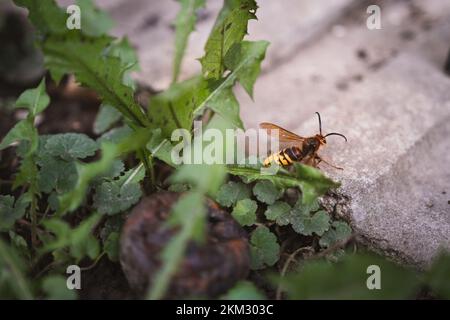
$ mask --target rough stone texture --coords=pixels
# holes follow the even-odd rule
[[[450,248],[450,131],[450,78],[443,73],[443,67],[450,45],[450,2],[446,0],[414,1],[367,1],[335,0],[326,2],[289,0],[277,1],[259,0],[258,22],[250,23],[250,39],[266,39],[272,42],[263,66],[263,73],[256,83],[253,102],[240,88],[237,95],[241,104],[241,114],[247,127],[254,127],[263,121],[271,121],[305,136],[317,132],[317,122],[313,112],[321,112],[325,131],[343,132],[350,139],[347,144],[335,137],[330,137],[328,145],[322,154],[336,164],[346,168],[342,172],[323,167],[328,174],[343,182],[339,193],[349,199],[348,212],[354,228],[370,246],[403,261],[425,267],[440,245]],[[170,26],[179,8],[175,1],[120,0],[97,2],[109,11],[117,22],[115,33],[119,35],[127,34],[138,49],[142,71],[136,77],[156,89],[164,89],[170,82],[173,47],[173,31]],[[202,56],[204,44],[222,2],[210,0],[207,8],[201,12],[196,32],[192,36],[183,65],[182,80],[200,71],[200,64],[194,59]],[[383,29],[370,31],[366,27],[366,7],[374,2],[381,6]]]

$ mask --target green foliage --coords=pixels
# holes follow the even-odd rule
[[[286,224],[286,220],[285,217],[290,213],[291,209],[291,208],[288,203],[281,201],[276,201],[276,202],[270,205],[265,212],[265,215],[267,219],[276,221],[278,225],[284,225],[288,224],[288,220]]]
[[[293,229],[297,232],[306,235],[311,235],[315,233],[320,236],[329,228],[330,218],[328,214],[324,211],[318,211],[311,216],[307,215],[299,215],[297,219],[292,222]]]
[[[45,63],[55,80],[59,81],[65,73],[73,73],[79,82],[95,90],[103,98],[103,103],[108,104],[116,108],[135,126],[146,126],[148,120],[138,104],[134,100],[133,89],[123,82],[124,75],[131,67],[128,60],[113,51],[117,48],[112,37],[103,35],[110,27],[107,18],[96,10],[90,1],[83,0],[79,3],[83,8],[83,18],[82,22],[86,25],[80,30],[70,30],[66,28],[66,18],[63,10],[57,7],[53,0],[47,0],[43,3],[36,4],[34,0],[20,0],[15,3],[29,9],[29,17],[34,26],[46,37],[39,43],[45,55]]]
[[[238,200],[231,214],[236,221],[243,226],[249,226],[253,225],[256,221],[256,215],[257,205],[256,201],[248,199]]]
[[[228,166],[228,173],[242,177],[245,182],[249,183],[258,180],[269,180],[276,186],[281,189],[290,188],[299,188],[302,192],[303,202],[307,205],[313,203],[316,199],[327,191],[332,188],[337,188],[339,184],[326,177],[321,171],[312,167],[297,163],[294,165],[296,172],[292,175],[282,170],[273,175],[262,175],[259,168],[239,166]]]
[[[98,113],[95,120],[94,125],[94,133],[99,134],[103,133],[109,129],[121,119],[121,114],[114,108],[108,105],[101,105]]]
[[[39,176],[39,187],[42,192],[50,193],[54,190],[58,195],[73,189],[78,178],[77,166],[75,161],[66,161],[48,155],[44,155],[38,159],[37,162],[40,167]]]
[[[112,39],[104,36],[99,38],[90,38],[80,34],[70,33],[62,37],[60,36],[49,36],[42,48],[46,57],[45,61],[53,76],[58,81],[64,73],[70,72],[74,74],[79,82],[95,90],[103,99],[103,103],[108,104],[114,107],[134,126],[147,126],[148,120],[139,105],[135,102],[134,97],[133,89],[123,82],[123,74],[127,71],[130,66],[119,58],[115,56],[105,54],[112,43]],[[77,52],[83,52],[82,56]]]
[[[450,285],[449,281],[450,275],[450,252],[441,251],[436,257],[433,263],[426,274],[424,276],[424,281],[433,291],[440,298],[446,299],[450,299]]]
[[[25,264],[21,257],[17,253],[4,243],[2,239],[0,239],[0,298],[7,298],[16,297],[22,299],[33,299],[33,294],[30,285],[26,277],[25,272],[26,271]]]
[[[242,44],[236,45],[230,55],[227,59],[228,63],[232,68],[226,78],[218,81],[209,81],[209,83],[215,83],[214,89],[210,93],[194,110],[194,115],[200,114],[204,109],[207,106],[227,119],[233,120],[236,116],[229,115],[229,110],[222,104],[218,104],[217,101],[224,95],[224,91],[228,90],[238,81],[241,83],[250,95],[253,90],[253,86],[260,69],[260,65],[265,56],[265,53],[269,43],[265,41],[259,41],[255,42],[243,42]],[[252,76],[243,75],[246,73],[252,74]],[[230,89],[230,94],[233,94]],[[235,99],[234,97],[229,100]]]
[[[307,262],[298,273],[294,273],[280,279],[281,287],[286,290],[290,299],[406,299],[414,297],[414,293],[419,287],[419,279],[413,271],[401,267],[378,256],[362,254],[356,255],[347,255],[339,262],[335,264],[331,264],[324,260]],[[369,290],[367,286],[368,277],[373,273],[367,273],[367,268],[372,265],[379,266],[381,271],[381,290]]]
[[[121,183],[115,180],[116,181],[108,181],[104,182],[96,189],[96,193],[94,197],[94,205],[100,213],[113,215],[126,210],[138,201],[142,195],[142,192],[139,183]]]
[[[52,33],[57,34],[61,34],[66,32],[67,28],[65,28],[67,16],[66,16],[65,12],[56,6],[54,0],[42,0],[38,1],[30,0],[14,0],[16,5],[27,8],[29,12],[29,20],[32,21],[40,33],[45,34]]]
[[[104,251],[107,255],[110,260],[116,262],[118,261],[119,257],[119,245],[120,236],[119,232],[115,231],[109,234],[104,243]]]
[[[26,120],[21,120],[9,131],[0,144],[0,151],[6,148],[13,143],[19,141],[30,141],[30,148],[29,153],[33,152],[37,147],[37,134],[35,129],[31,122]]]
[[[188,183],[194,186],[198,190],[204,193],[207,193],[214,197],[216,194],[226,175],[226,170],[224,166],[220,165],[185,165],[175,172],[170,181],[174,183]]]
[[[78,297],[74,290],[68,290],[66,282],[66,278],[60,275],[52,275],[45,278],[42,283],[42,288],[46,295],[47,299],[54,300],[74,300]]]
[[[45,91],[45,81],[44,78],[36,88],[27,90],[22,93],[17,100],[15,104],[16,108],[25,108],[29,111],[32,116],[36,116],[38,114],[42,112],[46,109],[50,102],[50,98]]]
[[[175,31],[176,29],[175,40],[174,69],[172,79],[173,82],[176,82],[179,75],[183,56],[187,46],[188,38],[191,32],[194,31],[196,20],[197,20],[196,11],[201,8],[205,6],[205,0],[179,0],[181,6],[180,10],[177,15],[175,22]]]
[[[223,206],[228,207],[235,205],[237,201],[245,199],[250,197],[251,193],[249,188],[245,183],[239,182],[230,181],[226,184],[222,185],[217,195],[217,202]]]
[[[43,152],[52,156],[61,158],[62,160],[69,161],[77,159],[82,159],[94,155],[98,148],[97,143],[84,134],[72,133],[66,133],[62,134],[57,134],[47,137]]]
[[[290,220],[293,229],[297,232],[304,235],[311,235],[314,233],[321,236],[329,229],[330,221],[329,214],[322,210],[312,213],[306,210],[298,209],[294,208],[291,213]]]
[[[28,111],[28,115],[26,119],[20,121],[9,131],[0,144],[0,150],[4,149],[14,142],[21,141],[29,141],[29,146],[26,155],[28,160],[38,147],[38,135],[36,130],[34,127],[34,118],[47,107],[50,101],[48,96],[45,91],[45,80],[43,79],[37,87],[33,89],[29,89],[23,92],[16,101],[16,108],[26,108]]]
[[[96,142],[84,134],[68,133],[40,136],[34,125],[36,118],[51,103],[43,81],[35,88],[27,90],[17,99],[15,107],[28,110],[26,119],[18,121],[0,143],[0,151],[15,144],[21,162],[9,195],[0,195],[0,297],[30,299],[34,296],[52,299],[73,299],[77,296],[66,287],[64,278],[56,267],[90,258],[95,263],[105,255],[112,261],[118,261],[120,233],[126,211],[139,200],[143,193],[145,176],[155,186],[162,187],[169,181],[171,190],[183,193],[174,205],[166,226],[178,230],[161,251],[161,268],[151,282],[147,297],[155,299],[164,297],[172,277],[176,274],[190,241],[204,242],[207,220],[206,197],[215,198],[224,207],[232,208],[231,214],[250,234],[251,268],[257,270],[273,266],[279,261],[283,232],[291,228],[298,233],[297,238],[309,241],[313,250],[331,249],[352,234],[347,222],[332,220],[330,215],[319,207],[318,198],[339,185],[314,168],[295,163],[293,174],[283,169],[274,175],[262,175],[259,167],[207,165],[173,165],[171,158],[172,144],[169,139],[176,128],[187,129],[187,139],[192,139],[193,121],[209,110],[210,117],[202,119],[207,127],[223,131],[228,128],[244,128],[239,113],[239,103],[232,89],[238,82],[253,99],[254,86],[269,44],[265,41],[245,41],[249,20],[255,19],[257,6],[255,0],[225,0],[207,42],[201,59],[202,75],[177,83],[189,36],[194,31],[197,11],[204,6],[205,0],[179,0],[181,7],[175,22],[175,52],[171,87],[152,97],[146,114],[134,99],[136,86],[129,74],[139,69],[136,53],[126,38],[116,39],[108,35],[112,22],[108,15],[95,7],[92,0],[77,0],[82,12],[82,30],[67,30],[66,25],[67,14],[52,0],[15,0],[16,4],[28,9],[30,20],[37,30],[37,43],[44,53],[45,63],[53,79],[58,82],[65,74],[72,73],[79,83],[94,90],[102,98],[102,105],[95,121],[94,132],[102,135]],[[422,277],[377,257],[365,255],[345,255],[336,265],[324,260],[308,262],[297,272],[277,279],[290,298],[411,298],[420,286],[428,286],[439,297],[450,297],[448,278],[450,272],[448,255],[442,255]],[[264,297],[252,283],[243,280],[225,295],[225,299],[259,299]],[[382,290],[366,290],[367,268],[369,264],[380,265],[382,272]],[[168,181],[156,181],[152,162],[154,156],[175,169]],[[34,281],[28,280],[44,254],[53,258],[46,275]],[[130,159],[121,159],[130,153],[136,153],[141,163],[129,169]],[[17,221],[30,227],[31,238],[20,228],[14,229]],[[243,182],[225,182],[227,172],[241,178]],[[293,207],[292,190],[299,199]],[[63,215],[76,210],[77,214],[67,217]],[[48,201],[46,209],[38,207]],[[257,214],[258,207],[264,216]]]
[[[214,77],[195,77],[180,83],[173,84],[169,89],[151,99],[149,107],[150,125],[154,128],[162,128],[163,137],[169,138],[174,129],[179,128],[190,130],[194,118],[202,114],[206,106],[220,115],[236,128],[242,128],[243,124],[239,116],[239,105],[232,90],[233,86],[238,80],[251,95],[254,83],[259,72],[261,62],[264,58],[268,43],[264,41],[239,43],[246,32],[234,39],[227,38],[231,45],[235,45],[226,59],[230,72],[225,78],[221,78],[225,68],[220,67],[220,73],[214,72]],[[206,62],[209,58],[214,56],[215,47],[211,48],[208,44],[205,48],[205,56],[202,61]],[[247,19],[244,23],[246,29]],[[235,13],[231,14],[236,18]],[[234,11],[243,11],[239,9]]]
[[[319,244],[323,247],[327,248],[335,244],[340,241],[343,241],[347,239],[351,236],[352,231],[350,227],[346,222],[342,221],[334,221],[331,225],[330,229],[324,233],[319,242]]]
[[[81,27],[83,31],[86,35],[93,36],[101,36],[107,34],[113,26],[113,22],[106,12],[100,10],[95,7],[92,0],[77,0],[76,4],[80,7],[81,15]]]
[[[221,297],[221,299],[228,300],[264,300],[265,296],[260,292],[252,282],[246,281],[240,281],[231,289],[227,293]]]
[[[199,60],[201,61],[203,74],[206,79],[219,79],[225,70],[225,65],[224,61],[225,57],[234,44],[239,44],[247,33],[247,24],[249,19],[257,19],[255,14],[257,7],[255,0],[226,0],[223,8],[219,14],[205,46],[205,55]]]
[[[7,195],[0,195],[0,231],[4,231],[8,230],[12,228],[16,220],[22,218],[30,202],[30,198],[28,194],[24,193],[16,202],[13,196]]]
[[[165,138],[170,138],[173,130],[180,128],[190,130],[194,118],[193,111],[196,105],[205,99],[209,92],[208,84],[200,77],[196,77],[179,83],[174,84],[167,90],[151,98],[148,111],[151,115],[150,120],[150,124],[153,128],[162,130],[162,133]]]
[[[48,237],[44,239],[44,245],[41,250],[44,252],[49,252],[66,249],[69,251],[71,256],[78,262],[86,256],[94,260],[100,254],[100,249],[98,241],[92,234],[92,230],[101,218],[100,214],[93,214],[82,222],[77,227],[72,229],[68,223],[62,220],[55,218],[43,222],[43,224],[48,231],[55,236]]]
[[[277,188],[271,181],[267,180],[262,180],[264,181],[258,181],[255,185],[253,189],[253,192],[255,196],[256,196],[258,200],[269,205],[275,203],[276,200],[280,198],[283,193],[282,190],[277,189]]]
[[[278,261],[279,257],[280,246],[277,242],[277,238],[268,228],[264,226],[260,226],[252,232],[250,242],[250,246],[251,268],[255,270],[264,268],[266,266],[272,266]]]
[[[115,159],[122,155],[135,151],[145,145],[146,145],[151,136],[150,130],[146,129],[139,129],[127,136],[118,143],[117,144],[107,143],[102,143],[101,150],[102,155],[101,159],[95,162],[84,164],[77,163],[78,179],[73,189],[69,192],[59,197],[60,206],[57,213],[62,214],[77,209],[81,204],[89,187],[89,183],[99,176],[108,172],[115,165]]]

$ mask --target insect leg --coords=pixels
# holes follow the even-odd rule
[[[328,164],[327,165],[339,170],[344,170],[342,169],[344,168],[338,167],[328,162],[319,156],[320,155],[315,155],[314,159],[315,161],[314,166],[316,166],[321,162],[326,163],[324,164]]]

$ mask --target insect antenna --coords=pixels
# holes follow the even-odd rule
[[[343,137],[347,143],[347,139],[343,134],[337,133],[330,133],[324,136],[325,139],[327,136],[336,135]]]
[[[319,123],[319,127],[320,135],[322,135],[322,128],[321,117],[319,113],[320,112],[315,112],[318,116]]]

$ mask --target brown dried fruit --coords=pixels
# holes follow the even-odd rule
[[[206,240],[203,246],[192,241],[188,245],[184,258],[176,274],[173,278],[166,298],[215,297],[232,287],[237,281],[246,277],[249,271],[249,247],[246,233],[238,223],[228,213],[223,211],[214,201],[208,200],[208,216]],[[131,286],[141,294],[145,292],[152,278],[159,269],[161,265],[159,257],[162,250],[177,230],[163,227],[168,217],[172,206],[178,199],[181,194],[170,192],[161,192],[145,198],[133,209],[123,228],[121,239],[121,246],[120,259],[122,267]]]

